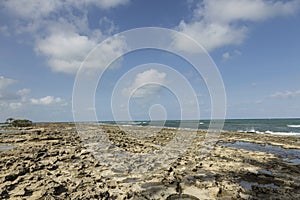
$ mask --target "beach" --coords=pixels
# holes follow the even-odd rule
[[[73,123],[38,123],[31,127],[21,128],[1,127],[0,138],[0,199],[169,199],[300,199],[300,137],[266,134],[227,132],[223,131],[205,155],[198,151],[203,148],[203,142],[207,136],[205,130],[198,130],[193,138],[187,141],[189,145],[182,151],[170,148],[173,152],[162,154],[157,153],[155,161],[164,163],[160,168],[151,165],[152,160],[146,160],[152,168],[145,168],[145,161],[131,168],[130,162],[136,156],[147,155],[157,151],[162,147],[168,146],[178,134],[182,136],[176,138],[183,141],[186,135],[190,135],[191,130],[178,130],[174,128],[167,128],[132,126],[119,127],[115,125],[101,124],[84,124],[84,128],[89,127],[88,131],[82,134]],[[125,154],[116,156],[108,153],[113,150],[112,146]],[[109,146],[100,146],[104,134]],[[165,162],[169,158],[165,156],[175,157],[169,162]],[[141,174],[134,171],[141,170]],[[124,167],[125,161],[129,164]]]

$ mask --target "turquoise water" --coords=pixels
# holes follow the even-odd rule
[[[263,133],[273,134],[290,135],[300,135],[300,119],[291,119],[226,119],[224,125],[223,130],[232,131],[250,132]],[[155,121],[150,121],[144,120],[146,121],[137,121],[127,122],[129,121],[117,122],[121,125],[134,126],[161,126],[179,128],[177,127],[186,128],[196,128],[205,130],[209,128],[210,120],[177,120]],[[110,121],[100,122],[103,123],[116,124],[116,122]]]

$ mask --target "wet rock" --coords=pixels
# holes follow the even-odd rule
[[[169,196],[168,196],[166,200],[179,200],[177,199],[186,200],[200,200],[200,199],[194,196],[186,194],[173,194]]]

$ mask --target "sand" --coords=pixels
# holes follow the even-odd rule
[[[218,138],[219,142],[204,156],[199,151],[203,146],[203,141],[206,135],[206,131],[198,131],[194,138],[184,137],[191,134],[187,130],[181,133],[173,129],[164,129],[136,127],[127,127],[122,130],[116,126],[90,124],[87,131],[78,133],[73,123],[43,123],[23,129],[8,128],[10,133],[0,133],[0,144],[3,148],[0,152],[0,199],[7,199],[202,199],[300,199],[300,165],[294,162],[290,162],[274,154],[257,151],[250,151],[220,145],[224,143],[234,143],[239,141],[256,143],[262,145],[268,144],[288,149],[300,149],[300,137],[294,137],[225,132]],[[178,143],[178,148],[167,146],[175,140],[186,142]]]

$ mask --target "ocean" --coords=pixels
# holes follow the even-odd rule
[[[244,132],[248,132],[260,134],[268,134],[287,135],[291,135],[300,136],[300,118],[294,118],[290,119],[226,119],[224,124],[223,131]],[[122,121],[118,122],[110,121],[101,121],[100,123],[116,124],[117,122],[119,125],[128,126],[161,126],[173,128],[178,128],[178,127],[190,129],[188,128],[195,128],[198,124],[198,129],[207,130],[210,124],[210,120],[177,120],[155,121],[150,121],[144,120],[146,121]]]

